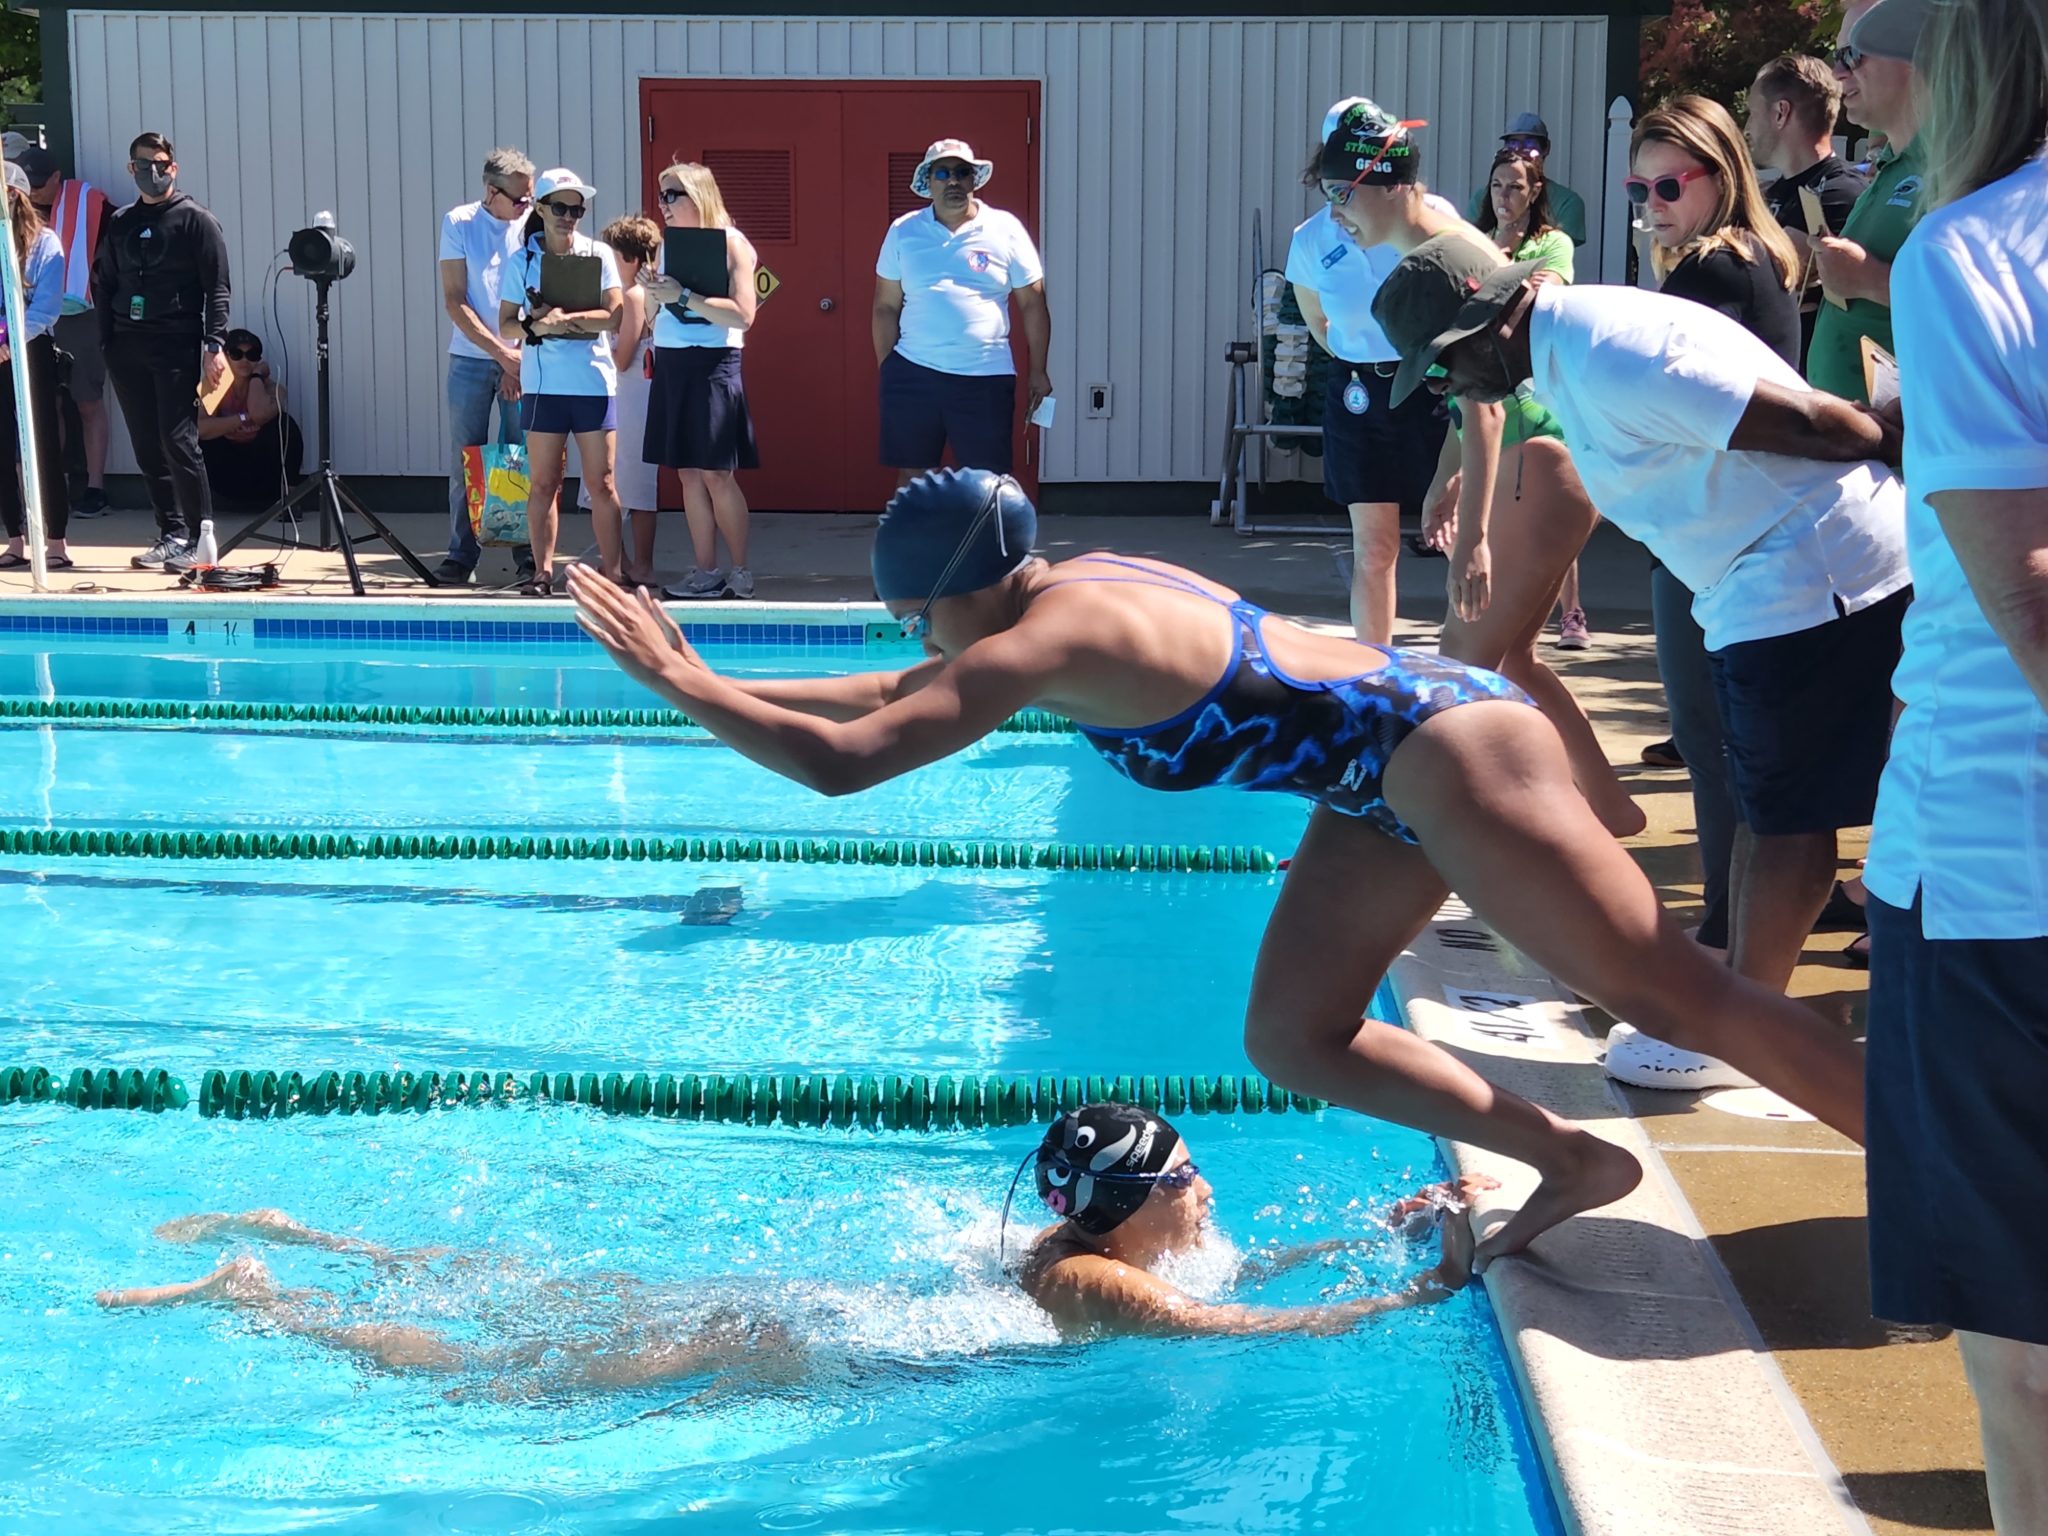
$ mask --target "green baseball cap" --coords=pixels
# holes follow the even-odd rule
[[[1418,387],[1445,348],[1476,333],[1495,321],[1542,263],[1533,261],[1501,265],[1490,259],[1485,248],[1466,236],[1448,233],[1430,239],[1396,265],[1382,285],[1371,306],[1374,319],[1402,357],[1391,389],[1392,402],[1400,403]]]

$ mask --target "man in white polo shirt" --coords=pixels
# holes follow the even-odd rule
[[[1650,549],[1692,592],[1714,670],[1740,815],[1731,891],[1732,965],[1755,980],[1782,990],[1836,877],[1836,831],[1871,822],[1891,720],[1890,682],[1911,587],[1904,546],[1905,491],[1885,465],[1898,461],[1899,429],[1867,408],[1814,390],[1745,327],[1707,307],[1639,289],[1531,284],[1532,263],[1493,268],[1461,241],[1438,237],[1405,258],[1384,283],[1373,310],[1404,359],[1393,392],[1398,401],[1436,367],[1462,396],[1503,399],[1525,381],[1560,422],[1578,472],[1597,510]]]
[[[912,178],[912,190],[932,204],[894,220],[879,251],[872,325],[880,376],[881,460],[898,471],[898,487],[940,464],[949,445],[957,466],[1010,473],[1016,413],[1016,369],[1010,345],[1009,301],[1014,297],[1028,353],[1027,415],[1052,393],[1046,366],[1050,329],[1040,255],[1020,220],[975,195],[989,182],[994,167],[959,139],[932,143]]]

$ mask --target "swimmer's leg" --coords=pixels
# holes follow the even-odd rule
[[[193,1243],[219,1237],[244,1237],[281,1246],[303,1246],[341,1254],[361,1256],[379,1263],[421,1262],[450,1254],[453,1250],[443,1247],[397,1250],[349,1236],[327,1232],[308,1227],[279,1208],[262,1208],[236,1213],[202,1213],[173,1219],[154,1228],[154,1236],[166,1242]]]
[[[265,1266],[252,1257],[235,1258],[200,1280],[165,1286],[102,1291],[95,1297],[98,1304],[109,1309],[168,1306],[210,1301],[229,1304],[252,1315],[271,1330],[308,1339],[363,1358],[386,1369],[443,1372],[462,1369],[466,1363],[461,1351],[437,1334],[404,1325],[332,1323],[320,1315],[334,1304],[332,1293],[316,1290],[280,1291]]]
[[[1628,1153],[1492,1084],[1450,1053],[1402,1028],[1364,1017],[1382,977],[1442,904],[1447,888],[1421,849],[1397,841],[1360,820],[1319,808],[1312,815],[1269,922],[1255,971],[1245,1042],[1252,1063],[1275,1081],[1369,1115],[1487,1148],[1530,1164],[1540,1174],[1553,1214],[1542,1225],[1619,1199],[1640,1180],[1640,1168]],[[1593,838],[1615,849],[1565,776],[1562,789]],[[1520,704],[1509,706],[1547,732],[1539,714]]]
[[[1454,708],[1429,720],[1396,751],[1384,777],[1389,803],[1418,834],[1432,861],[1481,918],[1581,995],[1660,1039],[1728,1061],[1850,1137],[1862,1139],[1862,1061],[1856,1048],[1812,1010],[1739,977],[1682,934],[1665,914],[1650,883],[1627,853],[1599,829],[1584,801],[1570,790],[1570,771],[1554,731],[1535,711],[1507,702],[1486,701]],[[1481,1244],[1481,1261],[1514,1250],[1561,1217],[1584,1207],[1567,1190],[1544,1188],[1504,1229]]]
[[[1642,832],[1647,818],[1626,791],[1579,704],[1564,683],[1541,658],[1537,649],[1562,583],[1599,520],[1562,442],[1539,439],[1504,449],[1487,535],[1492,554],[1492,598],[1485,612],[1470,622],[1448,612],[1438,644],[1441,655],[1503,673],[1529,694],[1560,733],[1575,780],[1604,827],[1618,837]]]
[[[771,1320],[750,1322],[734,1314],[722,1314],[680,1337],[664,1336],[645,1323],[632,1324],[596,1346],[562,1355],[554,1385],[599,1390],[622,1390],[681,1381],[717,1373],[739,1373],[765,1381],[790,1381],[803,1372],[803,1347],[784,1326]]]

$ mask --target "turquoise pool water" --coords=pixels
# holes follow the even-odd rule
[[[1481,1292],[1390,1317],[1344,1338],[1060,1343],[997,1266],[997,1212],[1031,1129],[889,1136],[618,1120],[567,1106],[263,1124],[40,1107],[0,1112],[0,1531],[1363,1531],[1408,1536],[1555,1530]],[[1,859],[0,908],[14,962],[0,981],[0,1063],[162,1065],[192,1080],[207,1066],[1114,1073],[1241,1072],[1241,1007],[1276,878],[768,865]],[[0,728],[0,825],[991,838],[1293,844],[1304,813],[1278,799],[1141,795],[1064,737],[1007,737],[870,794],[822,801],[692,734],[249,731],[217,728]],[[552,655],[260,652],[227,658],[0,642],[0,684],[17,696],[631,705],[648,702],[587,647]],[[1182,1127],[1217,1192],[1219,1240],[1178,1275],[1191,1290],[1215,1294],[1244,1249],[1374,1229],[1372,1209],[1443,1172],[1426,1137],[1339,1112],[1187,1119]],[[454,1379],[388,1373],[224,1307],[104,1313],[95,1290],[186,1279],[241,1253],[261,1254],[281,1285],[321,1290],[335,1319],[412,1323],[468,1345],[530,1352]],[[775,1322],[790,1343],[785,1369],[620,1393],[567,1390],[541,1355],[636,1320],[671,1337],[731,1308]],[[396,1265],[236,1240],[166,1243],[151,1228],[181,1214],[259,1206],[393,1248],[451,1250]],[[1434,1255],[1375,1237],[1338,1263],[1299,1270],[1252,1296],[1292,1303],[1402,1284]],[[703,885],[739,887],[742,910],[728,927],[685,927],[681,907]],[[755,672],[818,667],[819,651],[735,647],[714,659]]]

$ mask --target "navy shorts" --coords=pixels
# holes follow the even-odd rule
[[[1404,516],[1418,516],[1437,467],[1449,420],[1445,402],[1433,390],[1419,389],[1397,407],[1390,404],[1394,364],[1355,364],[1333,359],[1328,364],[1323,417],[1323,478],[1326,495],[1337,504],[1396,503]],[[1344,400],[1354,376],[1367,393],[1365,412],[1353,413]]]
[[[2048,1078],[2048,938],[2008,940],[1930,940],[1923,935],[1920,900],[1905,912],[1870,897],[1871,965],[1866,1062],[1868,1227],[1874,1315],[1900,1323],[1933,1324],[2048,1346],[2048,1116],[2043,1116],[2042,1089]]]
[[[523,394],[520,402],[522,431],[532,433],[569,435],[615,429],[615,403],[612,395],[556,394]]]
[[[1792,634],[1731,644],[1709,656],[1727,745],[1731,789],[1742,821],[1757,835],[1796,835],[1869,825],[1873,816],[1893,719],[1892,677],[1901,653],[1901,623],[1911,595],[1909,589],[1853,614]]]
[[[1012,472],[1017,382],[1014,375],[980,376],[949,374],[918,365],[894,351],[883,362],[880,372],[880,458],[885,466],[902,469],[931,469],[942,465],[949,445],[955,465],[1005,474]]]

